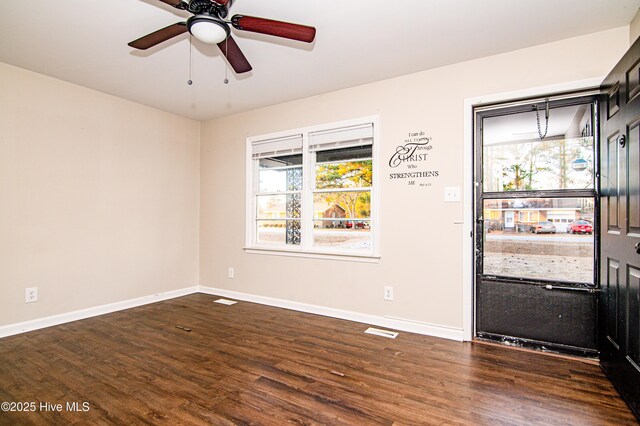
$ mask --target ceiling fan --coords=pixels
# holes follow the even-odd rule
[[[185,10],[193,14],[186,22],[179,22],[156,31],[129,43],[130,47],[143,50],[147,49],[188,31],[197,39],[208,44],[217,44],[223,54],[236,73],[244,73],[252,70],[251,66],[231,35],[229,24],[238,30],[265,34],[310,43],[315,39],[316,28],[312,27],[250,16],[240,15],[234,15],[230,21],[225,21],[234,0],[159,0],[180,10]]]

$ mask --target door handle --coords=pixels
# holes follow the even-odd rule
[[[640,242],[638,243],[636,243],[635,248],[636,253],[640,254]]]
[[[601,292],[601,290],[597,288],[583,287],[573,287],[553,285],[547,285],[543,287],[547,290],[559,290],[570,291],[587,292],[590,294],[596,294]]]
[[[625,135],[621,135],[618,139],[618,141],[621,147],[624,148],[626,144],[626,137]]]

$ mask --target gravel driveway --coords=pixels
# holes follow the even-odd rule
[[[593,279],[594,253],[592,235],[577,235],[559,234],[539,235],[492,233],[486,236],[484,247],[484,273],[489,275],[512,276],[537,279],[546,279],[592,283]]]

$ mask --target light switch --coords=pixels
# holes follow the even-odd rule
[[[444,201],[447,202],[460,202],[460,188],[459,186],[456,186],[452,187],[445,187],[444,192]]]

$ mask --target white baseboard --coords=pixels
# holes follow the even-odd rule
[[[262,296],[203,286],[195,286],[186,288],[113,303],[24,322],[0,326],[0,338],[45,328],[144,305],[175,298],[199,292],[244,301],[319,315],[383,327],[390,329],[409,332],[460,341],[464,338],[462,329],[430,324],[401,318],[379,316],[343,310],[321,306]]]
[[[386,317],[360,313],[321,306],[250,294],[203,286],[199,286],[199,292],[214,295],[276,307],[341,319],[403,331],[443,338],[459,341],[463,340],[463,329],[430,324],[416,321],[392,317]]]
[[[198,286],[192,287],[156,294],[94,307],[28,321],[24,322],[0,326],[0,338],[31,331],[105,314],[174,298],[198,292]]]

